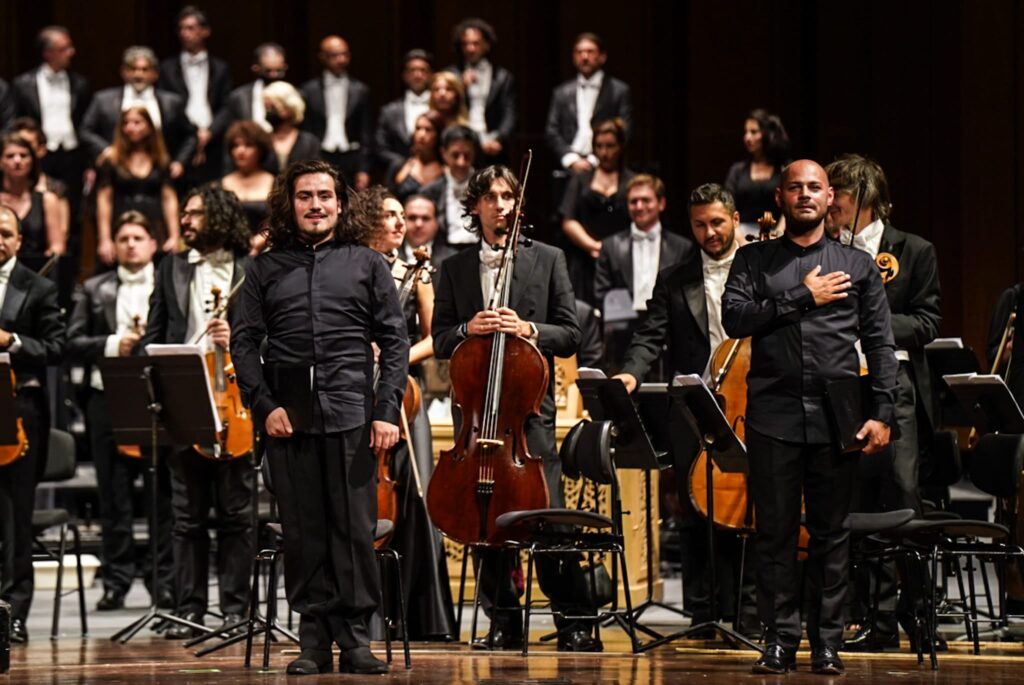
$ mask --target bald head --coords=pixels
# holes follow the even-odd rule
[[[320,46],[318,55],[321,63],[325,69],[336,76],[340,76],[347,72],[350,60],[350,52],[348,44],[341,36],[331,35],[322,39]]]
[[[795,160],[783,169],[781,186],[776,190],[776,200],[786,219],[786,231],[794,235],[803,235],[823,227],[823,222],[833,198],[833,191],[829,184],[827,175],[822,166],[812,160]]]
[[[20,229],[20,223],[14,211],[8,207],[0,205],[0,266],[8,262],[9,259],[15,256],[20,248],[22,240]]]

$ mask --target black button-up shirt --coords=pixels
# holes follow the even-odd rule
[[[263,427],[267,414],[284,405],[294,423],[292,398],[312,395],[312,413],[317,420],[303,431],[332,433],[352,429],[372,419],[397,423],[408,370],[409,337],[392,276],[382,255],[361,245],[333,242],[318,246],[268,251],[255,259],[248,271],[232,321],[231,353],[241,387],[248,398],[259,427]],[[263,356],[267,369],[287,368],[293,371],[286,381],[269,382],[261,365],[260,350],[265,341]],[[372,342],[379,346],[380,379],[374,404]]]
[[[751,363],[748,378],[747,425],[758,432],[777,439],[800,443],[832,443],[824,390],[828,381],[859,375],[859,360],[854,344],[859,338],[872,378],[873,404],[872,417],[892,426],[897,367],[888,302],[878,270],[867,253],[845,247],[826,237],[805,249],[784,236],[776,240],[753,243],[738,250],[731,269],[722,302],[723,325],[728,335],[735,338],[752,337]],[[809,290],[802,282],[807,273],[820,264],[822,275],[841,270],[852,277],[847,297],[817,308]]]

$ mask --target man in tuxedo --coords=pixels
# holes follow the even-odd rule
[[[300,90],[307,109],[301,126],[321,140],[321,157],[338,167],[361,190],[369,186],[370,155],[373,135],[371,103],[368,88],[364,83],[349,76],[348,72],[351,56],[348,42],[335,34],[322,39],[318,55],[323,71],[320,76],[305,83]]]
[[[459,23],[453,31],[454,52],[460,57],[457,64],[449,66],[448,70],[459,76],[465,85],[470,127],[480,136],[481,166],[498,163],[506,163],[509,158],[509,145],[516,126],[517,102],[514,77],[505,69],[490,62],[490,54],[497,41],[496,33],[490,24],[480,18],[467,18]]]
[[[132,530],[133,520],[134,481],[141,472],[146,480],[146,501],[154,494],[144,459],[133,458],[120,452],[114,438],[109,408],[98,364],[105,357],[124,357],[136,354],[147,316],[154,283],[153,257],[157,248],[148,219],[138,211],[128,211],[118,218],[113,229],[117,268],[88,279],[76,296],[68,330],[67,358],[84,366],[90,372],[85,406],[91,456],[96,467],[102,537],[101,541],[104,593],[97,605],[98,612],[123,608],[125,597],[135,577],[135,554]],[[166,460],[159,460],[156,495],[159,499],[158,530],[149,532],[161,538],[158,565],[159,587],[149,589],[159,607],[173,610],[170,488]],[[151,582],[151,573],[143,572],[146,583]]]
[[[43,171],[49,176],[61,180],[65,185],[70,207],[72,245],[77,245],[77,225],[83,185],[90,162],[81,133],[81,125],[91,99],[91,92],[85,78],[69,70],[76,51],[67,28],[59,26],[50,26],[41,30],[36,43],[43,62],[15,79],[11,96],[14,116],[31,118],[38,122],[46,139],[47,154],[41,161]]]
[[[545,128],[545,140],[563,168],[576,173],[594,169],[599,164],[592,147],[592,127],[595,123],[619,117],[625,122],[627,138],[632,130],[632,108],[630,88],[627,84],[606,74],[603,69],[607,56],[602,38],[593,33],[582,33],[574,40],[573,61],[578,76],[559,85],[553,91]]]
[[[453,123],[443,131],[441,137],[441,154],[444,165],[443,175],[423,188],[422,192],[433,199],[437,207],[440,241],[458,249],[474,246],[478,243],[479,237],[469,229],[470,221],[463,211],[463,204],[470,178],[474,171],[479,139],[476,133],[469,127]]]
[[[828,214],[827,225],[843,244],[864,251],[875,261],[885,285],[899,364],[895,408],[898,435],[889,451],[875,457],[865,457],[860,461],[856,511],[911,509],[922,512],[918,484],[922,451],[928,452],[935,429],[935,400],[931,388],[931,374],[923,347],[937,336],[941,321],[940,292],[936,254],[933,245],[919,236],[898,230],[889,221],[891,210],[887,180],[879,164],[859,155],[844,155],[825,168],[836,195]],[[877,584],[880,607],[872,623],[866,623],[843,647],[848,651],[872,651],[898,647],[897,614],[903,619],[911,609],[909,602],[918,588],[905,587],[898,607],[894,564],[867,565],[855,584],[860,600],[869,605]],[[936,638],[937,646],[945,647],[941,638]],[[916,630],[907,631],[912,640]]]
[[[231,124],[240,120],[254,120],[269,132],[271,128],[266,119],[266,112],[262,97],[264,87],[274,81],[285,79],[288,67],[285,50],[280,44],[267,42],[255,47],[253,62],[250,68],[255,77],[252,82],[241,85],[230,92],[225,105],[215,117],[211,134],[214,139],[221,139]]]
[[[186,103],[186,115],[196,130],[197,146],[189,168],[187,183],[193,185],[219,178],[222,174],[223,151],[220,138],[213,138],[212,127],[216,116],[225,104],[232,87],[232,83],[228,67],[224,61],[209,55],[206,45],[212,30],[205,12],[189,4],[178,13],[177,22],[178,37],[182,49],[180,54],[165,58],[161,63],[158,87],[181,97]]]
[[[85,114],[82,126],[82,135],[93,163],[111,143],[123,110],[136,106],[144,107],[162,134],[172,161],[169,168],[170,177],[177,179],[182,176],[196,149],[195,129],[186,115],[185,100],[178,95],[155,87],[158,77],[158,63],[154,50],[144,46],[131,46],[123,52],[121,74],[124,83],[123,87],[113,87],[97,92]]]
[[[9,354],[11,367],[16,376],[16,411],[23,424],[28,443],[25,454],[8,465],[0,467],[0,540],[3,550],[0,562],[0,599],[11,605],[10,639],[13,644],[28,642],[26,623],[34,588],[32,558],[32,516],[35,498],[35,488],[45,469],[49,441],[50,413],[46,387],[48,365],[60,364],[65,338],[65,326],[58,306],[56,285],[18,262],[16,256],[22,240],[20,223],[13,210],[0,205],[0,353]]]
[[[496,309],[488,308],[504,245],[507,239],[520,182],[506,166],[490,166],[472,176],[463,205],[480,237],[479,250],[464,250],[446,260],[437,282],[432,330],[436,359],[449,359],[458,344],[469,336],[489,335],[499,331],[525,338],[536,344],[553,369],[554,356],[569,357],[578,350],[581,333],[563,252],[533,240],[520,246],[514,268],[509,306]],[[501,551],[487,550],[481,552],[480,590],[492,622],[489,634],[474,646],[507,649],[519,648],[524,638],[519,610],[511,610],[519,601]],[[537,560],[539,580],[555,611],[575,616],[592,614],[596,609],[581,598],[579,591],[587,582],[578,563],[542,556]],[[538,416],[528,419],[525,431],[530,455],[542,458],[552,507],[562,507],[561,467],[555,447],[554,373]],[[601,643],[591,635],[592,624],[557,617],[559,651],[600,651]]]
[[[406,237],[402,247],[400,257],[407,262],[414,261],[413,251],[418,248],[426,248],[430,254],[430,264],[439,271],[443,263],[447,258],[456,253],[456,250],[437,238],[439,230],[437,215],[437,210],[434,200],[426,195],[417,193],[407,198],[405,203]]]
[[[401,97],[387,104],[381,109],[375,134],[374,151],[378,166],[385,170],[397,161],[404,160],[408,157],[416,119],[428,110],[430,97],[429,86],[433,68],[433,58],[431,54],[421,49],[414,49],[407,52],[403,59],[402,79],[405,85],[405,91]]]
[[[217,460],[206,458],[190,446],[176,449],[170,458],[174,522],[172,532],[178,614],[191,624],[202,626],[208,603],[210,509],[216,507],[219,604],[225,627],[239,622],[248,609],[250,589],[248,575],[255,541],[251,518],[253,475],[248,458]],[[190,249],[162,260],[149,306],[147,328],[139,344],[143,352],[148,344],[180,344],[198,339],[206,352],[218,347],[227,350],[230,338],[230,301],[227,314],[213,311],[211,290],[217,286],[225,299],[246,273],[250,234],[244,210],[233,192],[208,184],[190,192],[183,205],[181,224],[183,239]],[[183,639],[195,636],[199,629],[178,623],[164,634],[170,639]]]

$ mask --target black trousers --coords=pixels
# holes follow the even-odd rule
[[[104,588],[109,591],[124,593],[130,588],[136,573],[135,547],[132,528],[134,519],[134,481],[141,472],[144,479],[145,516],[149,527],[149,534],[158,536],[158,589],[151,588],[151,561],[147,548],[146,564],[142,570],[144,582],[152,594],[163,588],[173,589],[173,557],[171,543],[171,528],[172,524],[170,470],[166,459],[158,459],[156,472],[158,505],[157,530],[152,529],[150,508],[154,490],[149,474],[149,452],[144,449],[142,458],[136,459],[120,455],[113,434],[108,402],[103,392],[91,391],[86,404],[86,415],[91,453],[96,471],[102,536],[101,543]]]
[[[802,493],[806,507],[806,523],[810,536],[806,573],[808,600],[807,632],[812,648],[824,646],[840,648],[844,626],[843,612],[849,577],[849,532],[842,527],[850,505],[858,455],[841,455],[831,444],[805,444],[785,442],[763,435],[748,427],[746,435],[750,466],[750,487],[756,510],[756,545],[758,557],[757,588],[759,616],[766,629],[766,643],[794,649],[799,645],[801,632],[800,591],[797,557]]]
[[[15,405],[23,423],[29,446],[26,454],[9,465],[0,468],[0,543],[3,547],[0,562],[0,599],[11,604],[11,618],[26,620],[30,609],[34,588],[32,557],[32,521],[36,486],[43,474],[49,442],[50,414],[45,391],[38,387],[19,389]]]
[[[343,651],[369,645],[368,621],[378,605],[379,579],[373,543],[377,518],[376,463],[369,448],[369,424],[345,432],[325,435],[296,435],[287,439],[267,438],[267,455],[273,488],[279,507],[284,539],[286,592],[291,607],[300,614],[300,642],[303,649],[328,650],[335,641]]]
[[[254,485],[252,467],[248,457],[219,462],[201,456],[191,449],[174,453],[170,458],[172,477],[172,507],[174,514],[172,533],[176,591],[179,612],[206,612],[208,605],[208,585],[210,550],[209,528],[214,523],[217,531],[217,566],[219,589],[219,606],[223,613],[246,614],[250,596],[249,576],[255,544],[252,522],[252,489]],[[210,521],[211,507],[216,513],[216,520]]]

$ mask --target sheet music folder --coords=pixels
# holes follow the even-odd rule
[[[858,440],[856,436],[871,415],[873,399],[870,376],[853,376],[828,382],[826,386],[826,402],[831,423],[842,453],[859,452],[867,443],[867,438]]]

